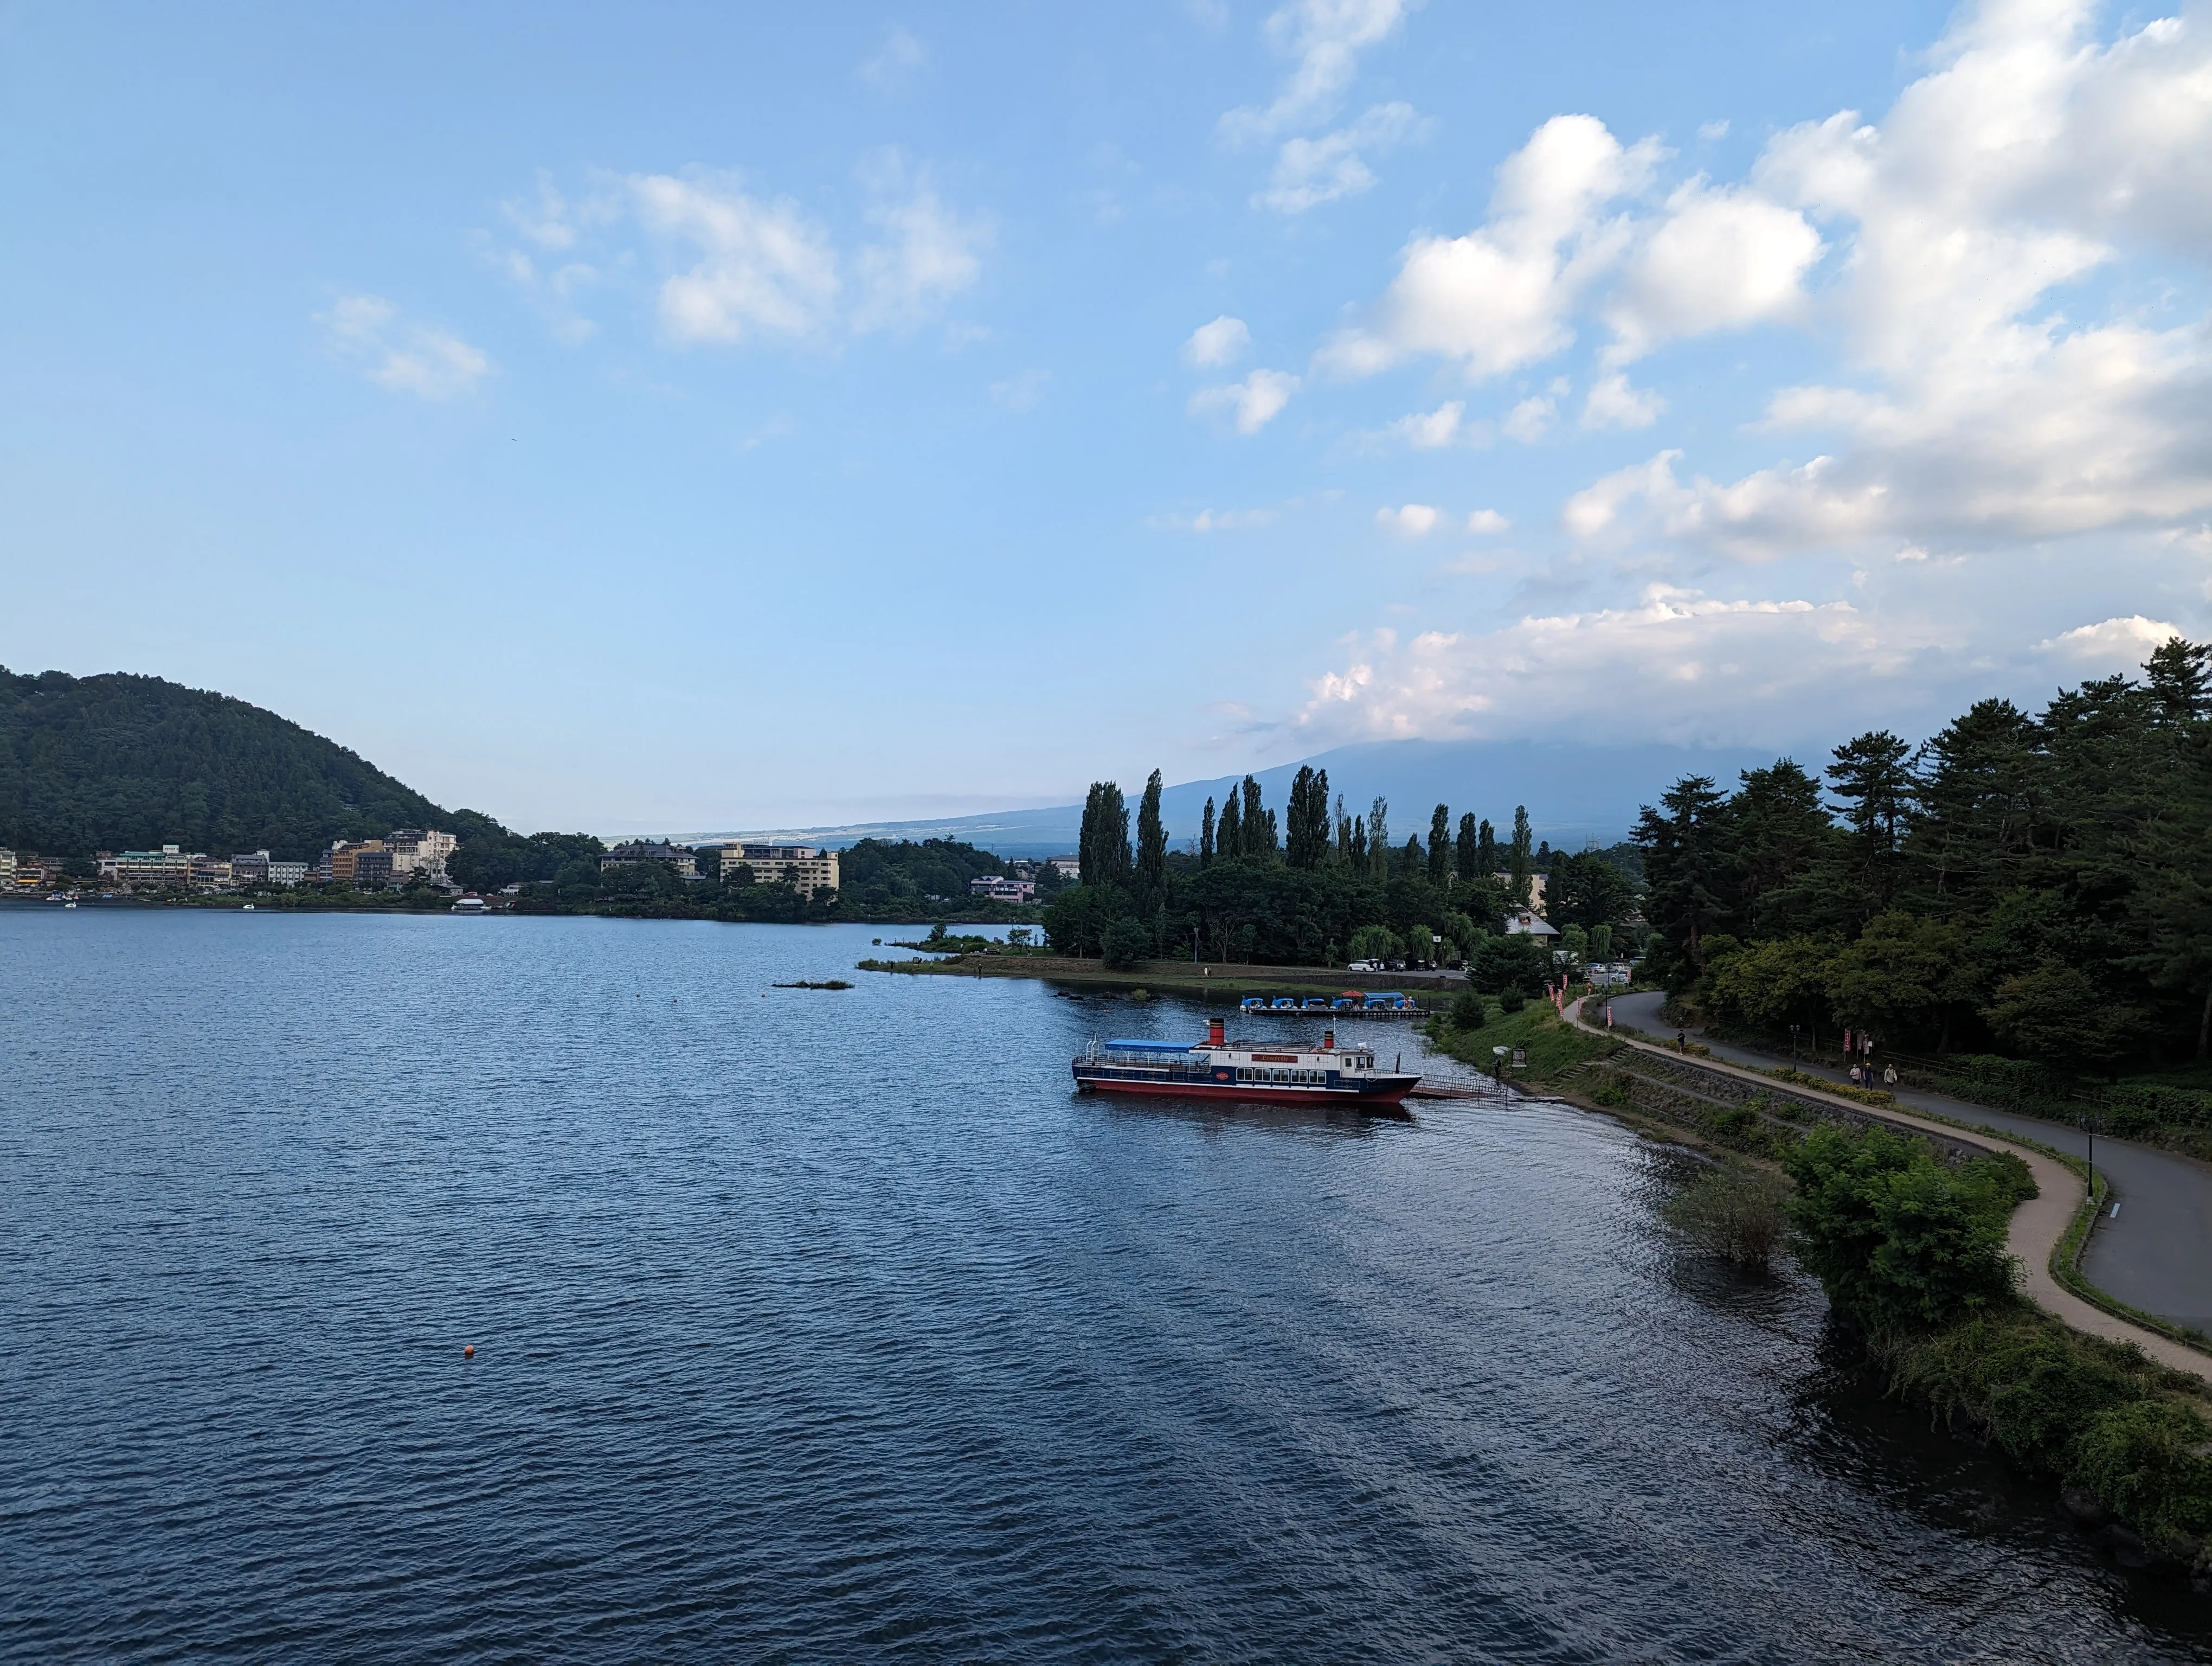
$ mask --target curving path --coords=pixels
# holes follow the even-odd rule
[[[2049,1272],[2050,1256],[2081,1207],[2086,1187],[2069,1168],[2041,1152],[2015,1146],[1989,1120],[2001,1114],[1946,1098],[1940,1108],[1946,1116],[1959,1114],[1981,1122],[1990,1146],[2011,1149],[2029,1165],[2039,1194],[2014,1212],[2007,1246],[2023,1265],[2022,1290],[2038,1304],[2081,1331],[2135,1345],[2161,1363],[2212,1382],[2212,1359],[2174,1341],[2107,1313],[2058,1286]],[[1960,1128],[1912,1115],[1907,1110],[1876,1111],[1838,1096],[1838,1104],[1894,1124],[1959,1138]],[[1708,1043],[1715,1057],[1699,1064],[1769,1085],[1771,1081],[1744,1067],[1739,1061],[1757,1057],[1743,1049]],[[2048,1136],[2065,1131],[2062,1126],[2028,1118],[2009,1118],[2023,1126],[2014,1131],[2063,1150],[2060,1140]],[[1568,1007],[1569,1021],[1603,1033],[1602,1003],[1591,1001],[1597,1022],[1584,1018],[1583,1000]],[[1674,1050],[1613,1029],[1613,1037],[1633,1048],[1672,1057]],[[1613,998],[1616,1025],[1632,1025],[1630,1004],[1645,998],[1625,995]],[[2138,1301],[2090,1271],[2100,1288],[2148,1311],[2161,1310]],[[1656,1033],[1658,995],[1652,994],[1648,1007],[1636,1008]],[[2138,1146],[2132,1150],[2171,1158],[2174,1155]],[[1791,1090],[1818,1097],[1818,1091],[1799,1085]]]

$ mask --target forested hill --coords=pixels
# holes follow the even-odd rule
[[[117,673],[78,678],[57,672],[18,676],[0,666],[0,846],[66,858],[171,843],[220,855],[266,848],[281,859],[309,860],[334,839],[380,836],[398,827],[436,825],[450,819],[438,806],[351,751],[271,713],[234,698],[150,677]]]

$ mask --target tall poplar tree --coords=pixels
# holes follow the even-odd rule
[[[1156,768],[1150,775],[1139,808],[1135,877],[1142,915],[1148,919],[1164,905],[1166,892],[1166,865],[1167,841],[1161,814],[1162,775]]]
[[[1477,827],[1477,818],[1473,812],[1467,812],[1460,818],[1455,856],[1458,876],[1463,883],[1490,877],[1483,866]]]
[[[1079,850],[1082,882],[1085,886],[1127,887],[1132,876],[1128,839],[1128,812],[1117,782],[1093,782],[1085,806]]]
[[[1492,824],[1486,818],[1480,822],[1479,829],[1477,872],[1482,878],[1494,878],[1500,873],[1498,847]]]
[[[1426,854],[1428,877],[1431,884],[1441,889],[1449,887],[1452,873],[1452,854],[1449,814],[1447,805],[1438,803],[1432,812]]]
[[[1202,871],[1212,865],[1215,852],[1216,827],[1215,823],[1215,806],[1213,799],[1209,795],[1204,807],[1199,854],[1199,866]]]
[[[1216,854],[1224,860],[1240,859],[1243,854],[1239,792],[1233,787],[1225,794],[1216,826]]]
[[[1366,819],[1366,840],[1368,854],[1372,871],[1379,877],[1387,878],[1391,852],[1389,836],[1387,799],[1378,794],[1373,800]]]
[[[1525,805],[1516,807],[1511,845],[1508,860],[1509,893],[1515,906],[1526,909],[1530,904],[1534,869],[1531,829]]]

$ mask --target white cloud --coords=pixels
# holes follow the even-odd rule
[[[2091,662],[2124,671],[2140,666],[2152,651],[2174,636],[2187,635],[2173,624],[2149,619],[2139,614],[2123,617],[2116,617],[2069,629],[2039,643],[2039,648],[2073,660]]]
[[[1728,119],[1719,119],[1701,124],[1697,130],[1699,137],[1709,142],[1715,141],[1725,137],[1729,131],[1731,124]]]
[[[1616,339],[1606,357],[1613,364],[1624,363],[1667,340],[1767,321],[1795,319],[1804,311],[1803,279],[1823,250],[1820,236],[1801,213],[1743,190],[1711,190],[1701,178],[1684,185],[1669,198],[1663,216],[1643,234],[1603,311]]]
[[[1191,396],[1188,407],[1193,414],[1226,408],[1233,410],[1237,431],[1246,435],[1255,434],[1282,410],[1300,385],[1300,378],[1280,371],[1257,368],[1239,382],[1200,391]]]
[[[1224,315],[1196,328],[1182,345],[1182,356],[1186,363],[1199,367],[1222,367],[1234,362],[1250,349],[1252,337],[1243,320]]]
[[[1376,513],[1375,522],[1378,527],[1395,536],[1406,538],[1417,538],[1425,536],[1437,525],[1440,512],[1432,506],[1409,502],[1401,507],[1379,508]]]
[[[1362,324],[1340,334],[1319,355],[1318,366],[1341,375],[1370,374],[1417,354],[1432,354],[1459,361],[1470,381],[1493,377],[1553,356],[1575,339],[1569,319],[1590,281],[1620,258],[1627,228],[1600,219],[1600,210],[1645,179],[1659,154],[1650,143],[1626,150],[1595,118],[1570,114],[1549,119],[1499,168],[1487,223],[1462,237],[1417,237],[1402,252],[1398,276]]]
[[[863,294],[851,319],[854,330],[914,325],[932,315],[946,300],[975,284],[981,271],[981,251],[990,243],[990,228],[980,221],[963,220],[946,209],[925,176],[914,174],[897,152],[879,155],[868,170],[878,199],[867,216],[882,240],[862,248],[856,262]]]
[[[1299,214],[1331,201],[1366,192],[1376,181],[1364,157],[1382,155],[1422,133],[1425,124],[1409,105],[1395,102],[1372,107],[1350,125],[1316,137],[1294,137],[1283,143],[1267,188],[1253,198],[1255,204],[1287,214]]]
[[[1224,113],[1216,131],[1227,143],[1244,145],[1329,118],[1356,76],[1359,52],[1384,40],[1396,29],[1407,9],[1402,0],[1297,0],[1270,15],[1265,33],[1278,51],[1296,58],[1296,65],[1272,102],[1262,109],[1245,106]]]
[[[1559,389],[1550,392],[1525,398],[1512,406],[1500,426],[1500,431],[1508,438],[1524,444],[1533,444],[1548,432],[1555,417]]]
[[[1462,435],[1465,402],[1450,400],[1431,412],[1410,414],[1390,423],[1385,432],[1416,450],[1436,450],[1449,447]]]
[[[1476,535],[1492,535],[1501,533],[1510,528],[1511,523],[1508,518],[1495,509],[1485,508],[1470,513],[1466,524],[1466,532]]]
[[[368,379],[391,391],[408,392],[427,400],[443,401],[466,392],[493,368],[489,356],[455,335],[432,326],[402,320],[392,302],[371,294],[341,295],[328,313],[317,315],[331,346],[339,356],[360,366]]]
[[[1316,679],[1295,726],[1318,745],[1354,740],[1575,730],[1599,714],[1639,737],[1682,742],[1741,741],[1765,719],[1832,709],[1835,678],[1899,676],[1947,653],[1954,639],[1944,632],[1876,632],[1869,618],[1846,603],[1796,599],[1720,599],[1655,583],[1634,605],[1522,618],[1485,635],[1428,631],[1404,641],[1387,629],[1353,643],[1344,664]],[[1530,709],[1528,689],[1547,690],[1540,709]]]
[[[1666,401],[1656,392],[1631,387],[1625,374],[1617,370],[1599,379],[1589,389],[1580,420],[1581,427],[1590,429],[1639,429],[1651,426],[1666,408]]]
[[[931,58],[927,46],[902,25],[888,25],[878,50],[860,64],[856,71],[860,77],[880,91],[891,92],[908,83],[928,66]]]
[[[836,253],[826,233],[789,202],[763,203],[744,193],[734,179],[714,176],[641,175],[629,180],[640,216],[650,230],[696,246],[700,258],[686,271],[668,277],[660,283],[659,311],[664,330],[675,342],[728,344],[762,336],[801,337],[823,328],[831,316],[841,287]]]

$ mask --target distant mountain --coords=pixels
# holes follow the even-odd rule
[[[1774,755],[1760,750],[1497,741],[1361,743],[1302,761],[1328,771],[1332,794],[1342,794],[1347,810],[1365,811],[1378,793],[1389,800],[1394,842],[1418,831],[1425,838],[1431,811],[1438,801],[1449,805],[1454,820],[1469,810],[1509,832],[1515,806],[1526,805],[1537,835],[1570,850],[1592,841],[1606,845],[1626,836],[1639,812],[1684,775],[1709,775],[1726,790],[1742,769],[1771,764]],[[863,839],[957,839],[1011,856],[1073,853],[1080,826],[1079,804],[957,818],[760,830],[767,835],[842,847]],[[1220,801],[1242,775],[1172,785],[1163,793],[1163,816],[1176,844],[1198,837],[1206,799]],[[1281,809],[1299,763],[1256,772],[1268,804]],[[1121,782],[1133,812],[1142,781]]]
[[[56,672],[20,676],[0,667],[0,846],[67,857],[170,843],[219,855],[266,848],[281,859],[309,860],[334,839],[380,836],[398,827],[433,825],[447,819],[445,811],[350,751],[277,715],[234,698],[145,676],[110,674],[79,678]]]

